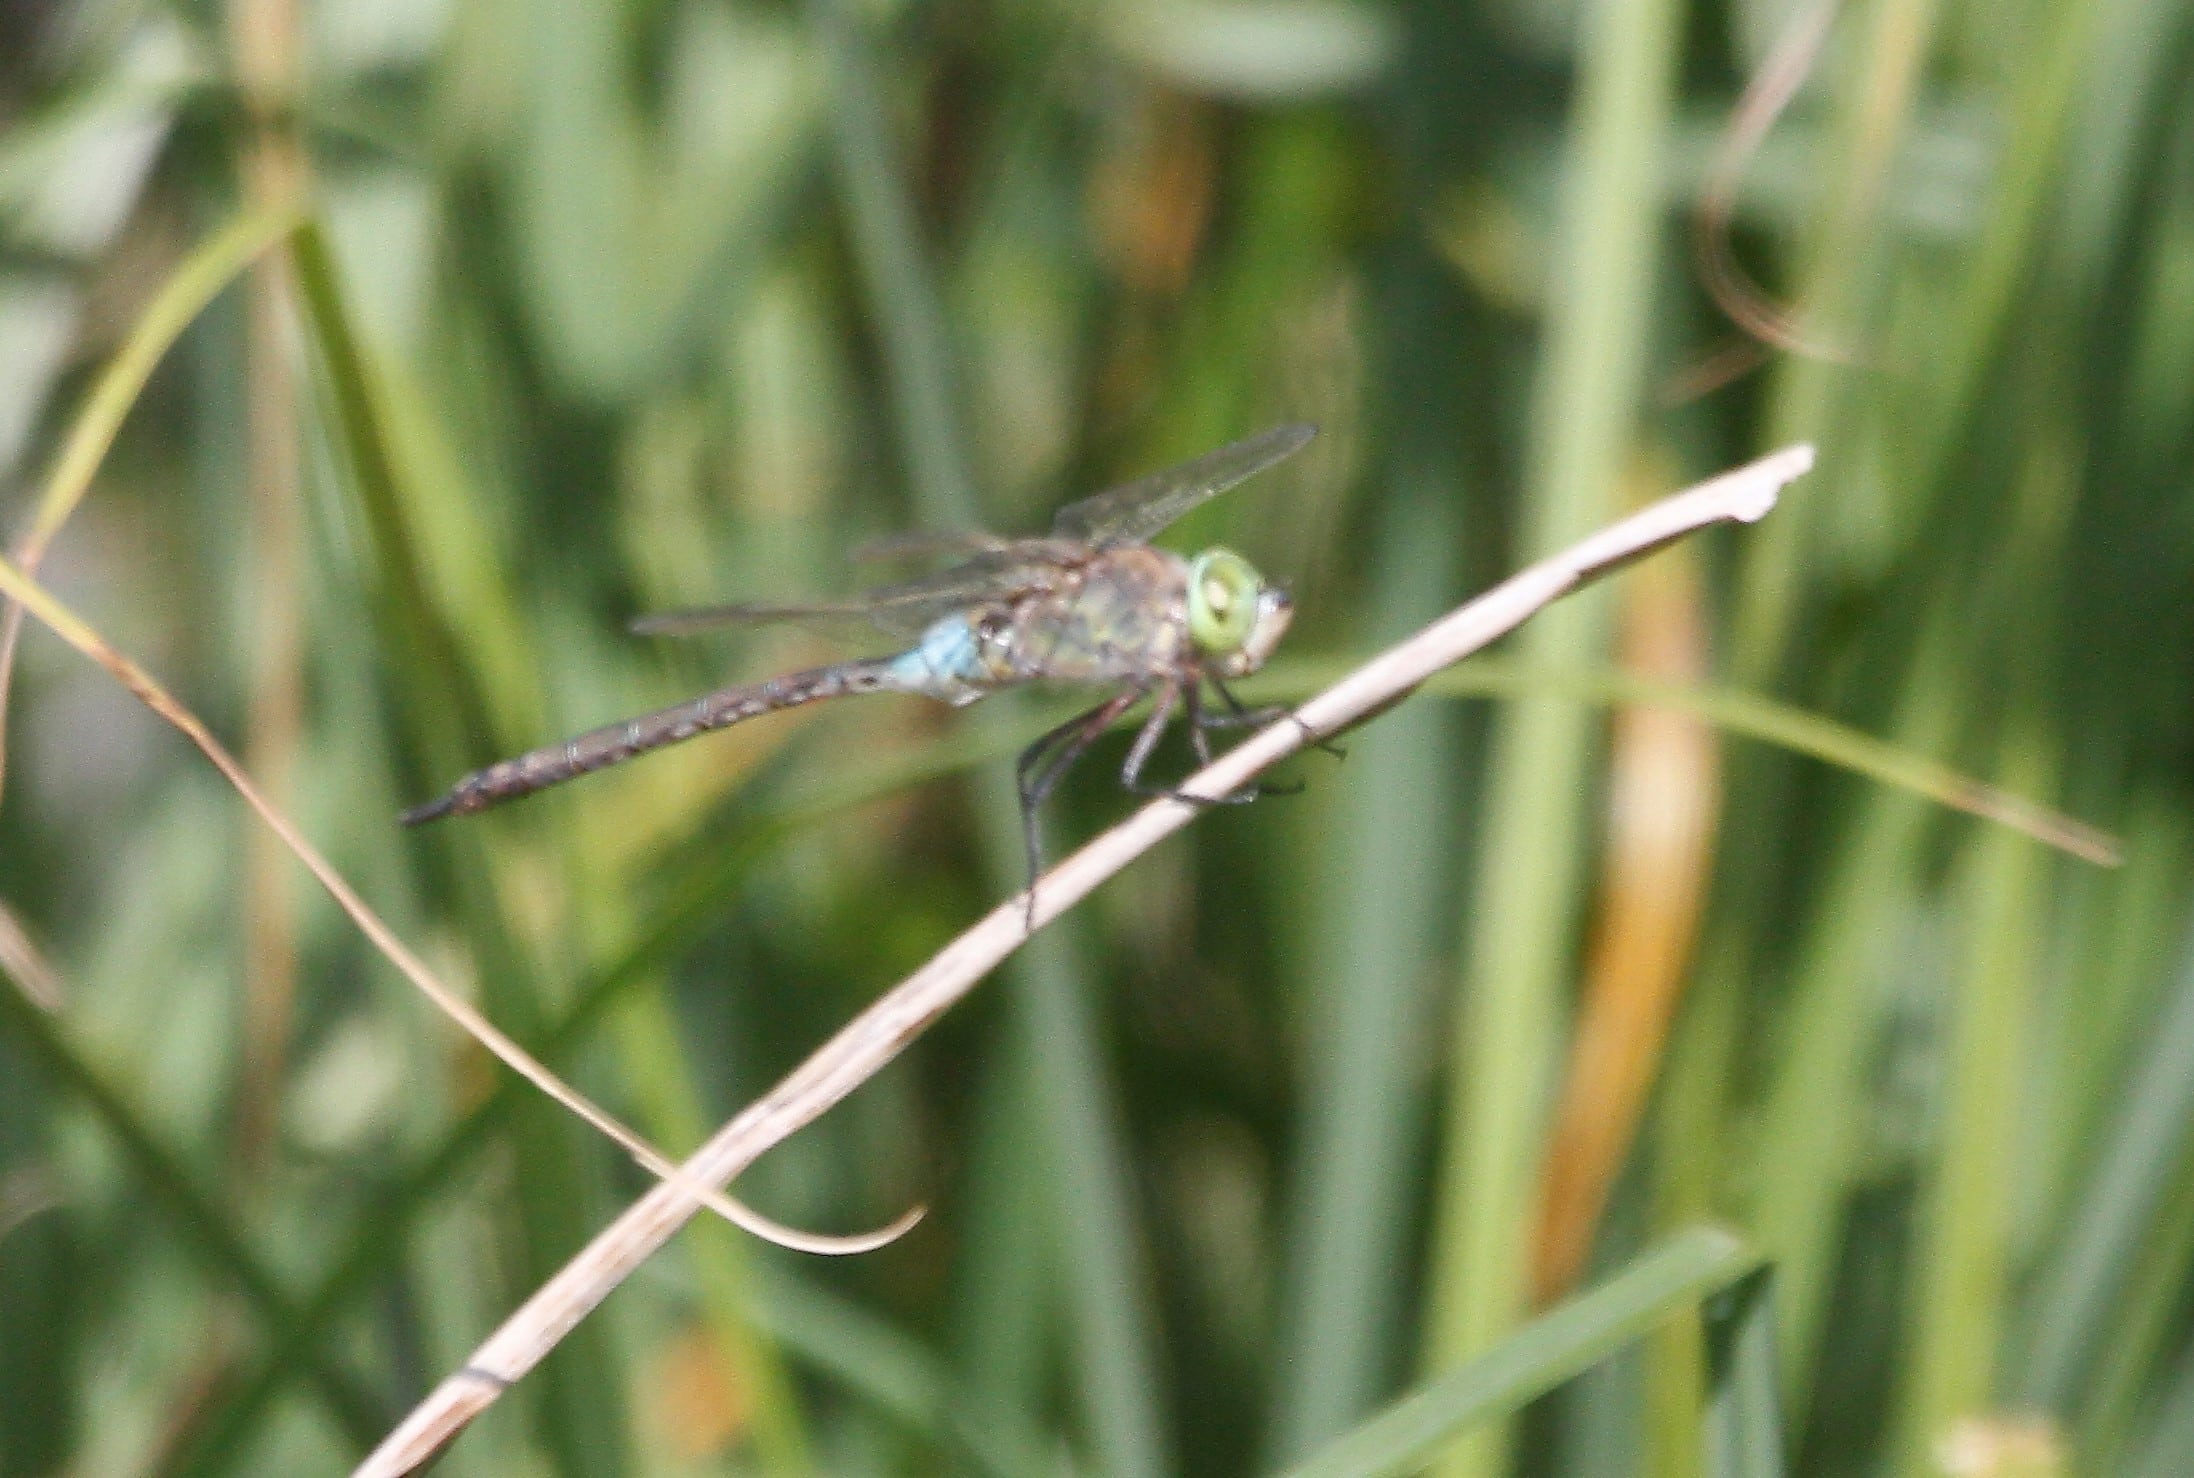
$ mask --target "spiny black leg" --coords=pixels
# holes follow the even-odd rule
[[[1202,683],[1188,684],[1185,691],[1188,731],[1193,751],[1200,766],[1207,767],[1214,762],[1208,731],[1213,717],[1205,709],[1201,694]]]
[[[1037,810],[1055,787],[1061,775],[1118,714],[1118,696],[1074,717],[1038,738],[1019,755],[1016,764],[1016,785],[1022,816],[1030,881],[1041,869],[1041,849],[1037,826]]]
[[[1160,687],[1148,717],[1141,727],[1124,761],[1121,776],[1124,787],[1135,793],[1149,793],[1140,784],[1141,772],[1170,722],[1181,695],[1181,684],[1175,679]]]
[[[1223,715],[1211,715],[1203,706],[1199,685],[1187,688],[1187,714],[1192,744],[1200,764],[1206,766],[1214,762],[1207,730],[1213,727],[1233,727]],[[1280,785],[1258,780],[1237,796],[1228,798],[1233,804],[1270,796],[1284,796],[1300,793],[1302,784]],[[1231,702],[1233,697],[1221,687],[1222,696]]]
[[[1197,807],[1218,803],[1211,798],[1184,794],[1173,788],[1146,785],[1141,782],[1141,773],[1171,719],[1182,693],[1182,684],[1177,680],[1167,684],[1160,692],[1149,717],[1142,726],[1123,764],[1120,778],[1124,788],[1138,795],[1175,799]]]
[[[1253,710],[1245,708],[1238,698],[1217,676],[1207,674],[1207,679],[1230,709],[1230,716],[1207,715],[1205,722],[1210,727],[1238,727],[1265,724],[1287,717],[1294,717],[1293,710],[1285,705],[1268,705]],[[1312,746],[1331,755],[1338,760],[1346,758],[1346,750],[1330,739],[1320,735],[1296,717],[1295,722]]]
[[[1039,737],[1016,760],[1016,785],[1020,805],[1027,875],[1025,926],[1032,933],[1034,928],[1035,884],[1043,866],[1038,810],[1074,761],[1143,695],[1141,688],[1129,688]]]
[[[1267,724],[1287,716],[1290,710],[1284,705],[1265,705],[1254,709],[1246,708],[1235,694],[1218,677],[1207,672],[1204,678],[1220,696],[1229,711],[1223,714],[1206,709],[1201,711],[1200,724],[1206,728],[1240,728]]]
[[[1124,713],[1144,696],[1145,689],[1133,686],[1039,739],[1024,752],[1017,767],[1024,799],[1040,806],[1074,762]]]
[[[1235,728],[1225,713],[1211,713],[1199,688],[1189,690],[1189,743],[1196,745],[1196,761],[1205,765],[1211,763],[1211,729],[1216,728]],[[1241,794],[1244,800],[1258,800],[1267,796],[1291,796],[1304,788],[1299,785],[1274,785],[1268,781],[1258,781]],[[1220,695],[1227,702],[1233,702],[1233,693],[1220,688]],[[1220,684],[1213,682],[1216,690]]]
[[[1080,731],[1097,710],[1093,709],[1079,714],[1041,735],[1024,748],[1017,757],[1015,768],[1017,791],[1025,796],[1029,788],[1029,775],[1051,752]]]
[[[1174,681],[1163,691],[1130,751],[1121,773],[1122,786],[1138,795],[1177,800],[1196,807],[1206,807],[1219,804],[1242,804],[1258,798],[1255,789],[1217,798],[1186,793],[1175,787],[1148,786],[1141,783],[1141,772],[1171,717],[1182,691],[1181,683]],[[1189,689],[1193,714],[1194,690]]]

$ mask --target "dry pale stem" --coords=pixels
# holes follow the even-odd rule
[[[1836,347],[1808,342],[1790,316],[1754,284],[1735,260],[1730,237],[1736,197],[1743,171],[1819,59],[1840,6],[1837,0],[1811,0],[1792,15],[1773,51],[1749,83],[1716,154],[1695,219],[1694,245],[1702,279],[1718,306],[1754,340],[1796,354],[1842,363],[1846,356]]]
[[[26,609],[77,650],[96,662],[151,710],[191,740],[373,944],[416,987],[495,1056],[630,1153],[638,1163],[666,1181],[680,1185],[696,1209],[703,1205],[731,1222],[766,1239],[794,1249],[839,1255],[871,1250],[903,1235],[922,1215],[919,1207],[880,1231],[847,1238],[824,1237],[784,1227],[688,1176],[643,1138],[561,1080],[436,977],[258,787],[245,770],[200,721],[142,670],[7,560],[0,560],[0,595]]]

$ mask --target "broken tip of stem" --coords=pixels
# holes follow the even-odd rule
[[[1817,456],[1811,443],[1797,443],[1761,460],[1738,475],[1746,477],[1741,496],[1731,504],[1730,516],[1739,522],[1754,523],[1765,517],[1776,505],[1782,489],[1811,470]]]

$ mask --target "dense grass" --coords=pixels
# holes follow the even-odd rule
[[[2187,958],[2194,694],[2194,7],[2157,0],[1853,3],[1737,195],[1733,250],[1793,324],[1747,375],[1701,376],[1742,339],[1704,289],[1691,229],[1731,113],[1791,6],[1236,0],[1064,6],[326,0],[288,57],[289,4],[117,6],[0,8],[0,511],[12,554],[208,720],[377,909],[497,1021],[659,1145],[688,1147],[1020,880],[1007,756],[1057,709],[1006,698],[959,716],[882,698],[750,726],[491,815],[406,834],[392,817],[477,763],[825,649],[803,632],[673,646],[621,634],[635,610],[845,588],[862,538],[907,527],[1038,529],[1060,500],[1288,418],[1324,425],[1309,452],[1193,517],[1173,543],[1232,542],[1293,586],[1298,629],[1251,695],[1286,698],[1634,503],[1793,439],[1822,459],[1765,524],[1671,549],[1535,623],[1505,654],[1290,767],[1302,795],[1208,815],[1040,939],[907,1059],[741,1180],[739,1195],[794,1225],[855,1230],[927,1201],[930,1220],[883,1253],[825,1262],[697,1223],[451,1449],[443,1472],[1507,1473],[1899,1473],[2179,1473],[2194,1439],[2194,961]],[[7,697],[0,890],[0,1472],[320,1472],[352,1461],[643,1185],[639,1172],[424,1008],[192,750],[34,624]],[[1951,770],[2118,834],[2125,865],[2108,869],[1956,810]],[[1113,738],[1046,815],[1055,853],[1124,811]],[[302,158],[314,190],[293,217],[282,182]]]

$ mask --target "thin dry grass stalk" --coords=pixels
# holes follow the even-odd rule
[[[1761,367],[1776,350],[1833,363],[1853,363],[1853,356],[1840,346],[1811,340],[1801,331],[1797,318],[1757,285],[1736,260],[1731,237],[1737,197],[1747,166],[1821,58],[1841,0],[1810,0],[1794,12],[1770,54],[1750,80],[1725,129],[1704,182],[1693,222],[1692,247],[1700,281],[1709,296],[1748,337],[1715,351],[1669,379],[1655,398],[1664,407],[1678,406],[1703,397]]]
[[[1810,0],[1793,15],[1771,53],[1749,83],[1732,116],[1705,185],[1694,222],[1694,249],[1702,281],[1717,305],[1754,340],[1797,354],[1841,363],[1846,357],[1838,347],[1808,342],[1790,315],[1754,284],[1735,259],[1730,237],[1736,197],[1745,168],[1818,61],[1840,6],[1837,0]]]
[[[1555,600],[1611,569],[1714,523],[1756,521],[1772,509],[1780,489],[1812,466],[1813,448],[1800,444],[1661,501],[1514,576],[1366,664],[1188,779],[1180,789],[1189,796],[1215,798],[1234,793],[1270,766],[1395,705],[1432,675],[1485,647]],[[1090,842],[1037,880],[1033,896],[1007,900],[846,1026],[773,1088],[723,1127],[682,1167],[689,1180],[725,1185],[771,1148],[823,1114],[884,1068],[1043,924],[1063,913],[1145,851],[1195,818],[1199,806],[1161,798]],[[601,1300],[668,1240],[695,1210],[685,1190],[668,1182],[652,1189],[552,1278],[423,1401],[355,1471],[359,1476],[405,1474],[426,1461],[550,1351]]]
[[[637,1162],[664,1180],[680,1184],[682,1195],[760,1237],[795,1249],[839,1255],[871,1250],[903,1235],[923,1214],[917,1207],[881,1231],[848,1238],[823,1237],[784,1227],[699,1182],[688,1179],[680,1167],[638,1135],[561,1080],[436,977],[256,785],[243,767],[193,714],[42,587],[6,560],[0,560],[0,596],[25,608],[76,650],[96,662],[150,709],[192,741],[377,948],[416,987],[495,1056],[630,1153]]]

